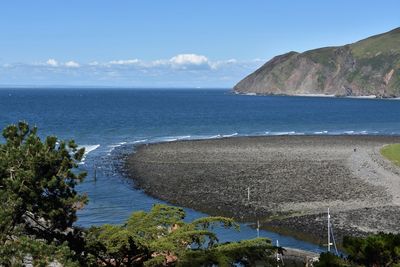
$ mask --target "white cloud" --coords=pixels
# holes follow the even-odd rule
[[[130,59],[126,60],[117,60],[109,61],[109,64],[114,65],[129,65],[136,64],[140,62],[140,60],[136,59]]]
[[[58,63],[55,59],[51,58],[46,61],[46,65],[52,66],[53,67],[57,67],[58,65]]]
[[[170,61],[172,64],[176,64],[180,65],[189,64],[199,65],[208,63],[208,58],[202,55],[190,54],[180,54],[176,56],[175,56],[170,59]]]
[[[80,67],[80,64],[74,61],[69,61],[64,64],[64,65],[69,68],[76,68]]]
[[[215,61],[210,63],[211,68],[215,70],[221,67],[225,67],[229,65],[234,65],[240,63],[237,60],[232,58],[233,59],[225,60]]]
[[[50,84],[76,83],[77,84],[107,84],[114,85],[116,84],[134,86],[187,86],[191,87],[200,86],[205,87],[222,86],[231,86],[244,77],[261,66],[262,61],[252,59],[247,61],[232,59],[212,60],[203,55],[193,54],[179,54],[170,58],[158,59],[150,61],[146,61],[139,59],[118,59],[106,61],[92,61],[84,63],[79,63],[76,61],[59,62],[53,58],[44,61],[31,63],[22,63],[0,64],[0,83],[20,83],[25,80],[27,84],[39,84],[48,82]],[[79,67],[80,72],[70,70]]]
[[[146,63],[142,64],[146,67],[153,67],[164,66],[169,65],[170,62],[167,60],[161,59],[157,59],[159,60],[155,60],[148,63]]]

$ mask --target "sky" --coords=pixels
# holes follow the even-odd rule
[[[394,0],[196,0],[0,0],[0,87],[29,86],[85,86],[195,88],[230,88],[247,75],[275,56],[290,51],[302,52],[314,48],[347,44],[400,26],[400,1]]]

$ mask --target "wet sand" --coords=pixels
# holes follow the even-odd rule
[[[126,159],[126,168],[128,173],[135,181],[136,186],[155,197],[177,205],[188,207],[214,215],[225,215],[245,222],[260,220],[262,227],[291,235],[321,244],[325,242],[326,230],[326,208],[330,208],[335,231],[339,241],[343,235],[364,235],[368,233],[381,231],[390,232],[399,232],[400,206],[400,169],[380,155],[379,149],[386,144],[400,143],[400,137],[382,136],[274,136],[272,137],[239,137],[211,140],[183,141],[146,145],[140,147]],[[248,188],[250,188],[250,199],[248,199]]]

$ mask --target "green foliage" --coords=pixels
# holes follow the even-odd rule
[[[396,264],[400,264],[400,234],[390,234],[380,233],[375,235],[371,235],[365,238],[349,237],[345,237],[343,241],[343,245],[346,250],[349,254],[348,259],[358,264],[365,266],[393,266]]]
[[[395,164],[399,166],[400,166],[400,144],[391,144],[383,147],[380,151],[382,155],[391,161]]]
[[[307,57],[313,61],[313,62],[318,63],[332,70],[334,70],[336,67],[334,59],[336,58],[335,51],[336,47],[323,47],[325,48],[321,48],[307,51],[302,54]]]
[[[319,88],[324,88],[326,80],[326,76],[321,72],[318,72],[317,81]]]
[[[219,244],[212,247],[206,251],[202,250],[196,250],[188,251],[179,262],[178,266],[209,266],[216,265],[221,267],[224,266],[231,266],[235,263],[239,263],[245,266],[254,266],[256,261],[264,262],[264,264],[271,264],[275,260],[271,256],[275,250],[272,246],[270,240],[263,238],[258,238],[250,240],[245,240],[237,242]]]
[[[148,254],[147,251],[138,249],[130,232],[123,227],[110,225],[104,225],[100,227],[93,227],[89,229],[86,238],[86,251],[88,254],[88,264],[95,266],[100,264],[110,266],[114,263],[118,266],[133,266],[135,262],[140,263],[146,259]]]
[[[77,145],[71,140],[67,143],[62,141],[58,144],[56,137],[47,137],[43,143],[38,136],[36,128],[30,128],[27,123],[21,122],[16,125],[10,125],[3,130],[3,135],[5,139],[5,143],[0,144],[0,199],[2,203],[0,209],[0,257],[3,261],[8,257],[17,261],[18,253],[11,253],[16,250],[34,255],[35,248],[44,251],[54,247],[51,243],[55,242],[61,245],[65,241],[70,240],[75,233],[71,230],[67,231],[76,219],[76,210],[86,202],[86,197],[78,194],[75,190],[75,186],[85,177],[85,173],[75,174],[73,170],[84,153],[83,149],[77,149]],[[29,243],[27,238],[32,241],[32,246],[23,245]],[[0,265],[7,265],[4,261]]]
[[[356,265],[351,265],[350,263],[339,257],[331,253],[327,252],[328,253],[321,253],[318,262],[313,265],[316,267],[347,267],[354,266]]]
[[[258,259],[265,259],[271,252],[273,248],[269,240],[263,238],[223,244],[219,244],[216,235],[211,231],[214,226],[230,228],[239,226],[232,219],[221,217],[211,217],[201,218],[188,223],[183,221],[186,213],[180,208],[159,204],[154,206],[149,212],[134,212],[124,225],[120,226],[105,225],[91,228],[87,237],[89,250],[95,262],[102,262],[107,265],[111,260],[121,266],[133,266],[137,265],[156,266],[163,264],[172,264],[180,266],[205,266],[215,263],[221,266],[230,266],[236,262],[246,262]]]
[[[2,266],[24,266],[30,262],[33,266],[47,266],[51,263],[59,263],[66,267],[71,267],[80,266],[79,262],[74,260],[74,252],[72,252],[66,243],[60,244],[50,243],[50,244],[42,240],[38,240],[27,237],[21,236],[14,240],[9,240],[0,246],[0,261]]]
[[[329,253],[322,253],[318,263],[314,266],[318,267],[333,266],[331,267],[360,266],[374,267],[383,266],[400,266],[400,234],[394,234],[378,233],[380,234],[371,235],[365,238],[357,237],[345,237],[343,240],[343,246],[348,255],[346,260]]]
[[[369,57],[372,57],[379,53],[392,53],[390,54],[400,53],[400,27],[389,32],[378,35],[362,40],[351,45],[352,51],[357,60],[358,59]]]

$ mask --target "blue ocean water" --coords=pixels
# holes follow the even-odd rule
[[[88,171],[89,175],[83,184],[79,185],[79,190],[88,194],[90,202],[79,214],[78,224],[84,226],[97,225],[105,223],[122,223],[134,210],[149,210],[154,203],[161,202],[135,189],[131,181],[123,176],[117,169],[121,163],[120,155],[133,150],[136,144],[187,139],[219,138],[228,136],[296,134],[355,134],[396,135],[400,134],[400,102],[396,100],[384,100],[305,97],[259,96],[232,95],[228,90],[214,89],[173,89],[36,89],[0,89],[0,127],[22,120],[38,126],[41,136],[55,135],[62,139],[73,139],[79,144],[86,147],[87,154],[81,168]],[[260,235],[279,240],[281,245],[321,252],[321,247],[266,231],[261,231]],[[217,229],[221,241],[235,240],[256,237],[256,230],[243,223],[239,232]],[[187,208],[188,218],[191,219],[205,215]],[[94,168],[98,178],[94,182]]]

